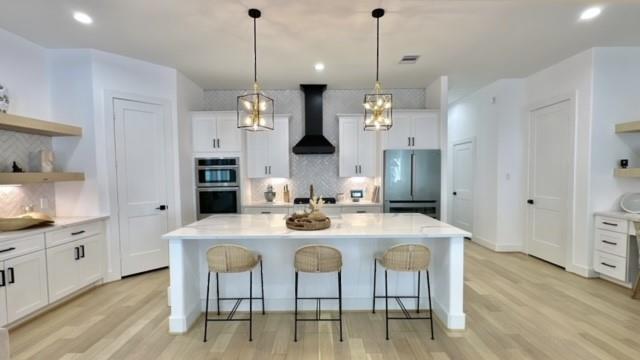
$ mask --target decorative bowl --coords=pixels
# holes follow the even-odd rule
[[[636,214],[640,213],[640,193],[627,193],[622,196],[620,203],[620,207],[626,212]]]

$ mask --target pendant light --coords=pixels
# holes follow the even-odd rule
[[[248,14],[253,20],[254,81],[253,90],[248,90],[242,95],[237,97],[237,127],[251,131],[274,130],[274,102],[272,98],[268,97],[261,91],[257,81],[257,57],[256,20],[261,17],[261,11],[257,9],[249,9]]]
[[[384,130],[388,130],[393,126],[392,113],[392,94],[388,93],[383,93],[379,79],[379,35],[380,29],[379,25],[380,19],[384,15],[385,11],[381,8],[377,8],[372,11],[372,17],[376,19],[376,29],[377,33],[376,42],[376,81],[373,93],[365,94],[363,104],[365,109],[365,113],[364,117],[365,123],[364,129],[377,131]]]

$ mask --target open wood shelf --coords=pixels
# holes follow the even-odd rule
[[[26,117],[10,114],[0,113],[0,130],[5,130],[39,135],[52,136],[82,136],[82,128],[75,126],[59,123],[52,122]]]
[[[620,177],[640,177],[640,168],[627,168],[625,169],[615,169],[614,171],[614,175]]]
[[[85,174],[81,172],[56,172],[44,173],[26,172],[24,173],[0,173],[0,185],[17,184],[42,183],[69,181],[85,181]]]
[[[635,122],[631,122],[616,124],[616,125],[615,129],[616,133],[623,133],[640,132],[640,121],[633,121]]]

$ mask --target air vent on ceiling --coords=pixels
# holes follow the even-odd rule
[[[417,55],[404,55],[399,62],[399,64],[415,64],[419,58],[421,56]]]

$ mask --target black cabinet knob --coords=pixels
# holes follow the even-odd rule
[[[534,200],[533,199],[529,199],[528,198],[527,203],[533,205],[534,204]]]
[[[456,196],[457,196],[457,192],[453,192],[453,195]]]
[[[155,209],[157,210],[164,211],[168,208],[167,207],[166,205],[160,205],[160,206]]]

